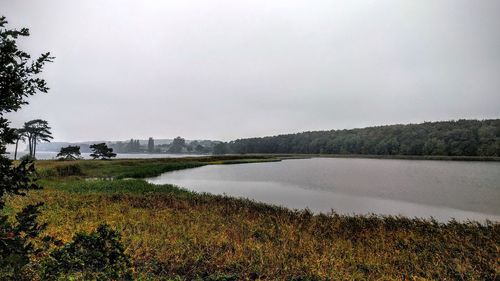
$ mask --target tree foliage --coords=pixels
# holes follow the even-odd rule
[[[172,153],[181,153],[184,147],[186,147],[186,142],[184,138],[181,138],[180,136],[175,138],[169,148],[169,152]]]
[[[225,154],[229,153],[230,151],[227,143],[220,142],[215,145],[214,145],[213,149],[213,153],[218,155]]]
[[[331,154],[400,155],[431,155],[454,156],[500,156],[500,119],[492,120],[464,120],[440,122],[428,122],[421,124],[378,126],[360,129],[305,132],[301,133],[259,138],[240,139],[228,143],[228,151],[235,153],[282,153]]]
[[[148,142],[148,151],[149,153],[153,153],[155,149],[154,139],[151,137],[149,137]]]
[[[29,153],[30,157],[35,158],[36,152],[37,143],[41,141],[46,142],[50,142],[51,139],[53,139],[51,131],[51,127],[49,127],[48,122],[44,120],[39,119],[35,119],[24,123],[23,129],[19,131],[25,136],[28,141],[28,146],[30,154]]]
[[[44,267],[44,280],[57,280],[62,278],[65,280],[132,280],[130,268],[131,264],[129,256],[125,254],[124,248],[120,242],[120,237],[119,233],[113,230],[107,225],[100,225],[97,230],[89,234],[83,233],[79,233],[72,239],[74,240],[61,248],[52,252]]]
[[[5,280],[11,280],[20,279],[23,274],[22,269],[30,262],[30,258],[37,250],[31,240],[40,234],[45,226],[37,224],[37,217],[41,203],[27,206],[11,220],[3,212],[5,205],[5,195],[24,195],[26,191],[39,188],[35,181],[34,175],[35,171],[33,162],[26,160],[16,165],[5,156],[7,144],[14,144],[19,137],[19,132],[9,126],[9,121],[3,117],[5,113],[17,111],[23,105],[28,103],[26,98],[40,92],[47,92],[48,89],[44,80],[38,77],[45,63],[51,61],[49,53],[44,54],[37,59],[32,61],[28,54],[18,49],[16,41],[19,37],[30,35],[28,29],[15,30],[6,28],[7,21],[4,17],[0,17],[0,176],[0,279]]]
[[[17,128],[19,129],[14,129],[15,137],[15,145],[14,160],[17,160],[17,156],[18,148],[19,141],[21,141],[25,142],[26,140],[26,135],[27,137],[25,130],[24,132],[24,128]]]
[[[35,60],[31,60],[31,56],[18,48],[16,40],[20,37],[29,36],[29,31],[26,27],[19,30],[6,28],[7,23],[6,18],[2,16],[0,19],[0,80],[0,107],[3,112],[10,112],[17,111],[22,105],[27,104],[26,98],[39,92],[48,92],[48,88],[44,79],[37,76],[43,69],[45,63],[52,61],[53,57],[48,52],[43,54]]]
[[[66,147],[62,147],[56,157],[57,157],[62,160],[75,160],[81,158],[80,146],[70,146],[72,145]]]
[[[108,147],[105,143],[99,143],[97,144],[90,145],[90,149],[94,152],[93,153],[89,155],[95,159],[103,159],[101,160],[109,159],[113,157],[117,157],[115,153],[113,153],[113,149]]]

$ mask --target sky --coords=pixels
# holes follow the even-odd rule
[[[471,118],[500,118],[500,0],[490,0],[348,1],[282,0],[223,1],[93,0],[78,1],[56,0],[0,0],[0,14],[6,15],[10,27],[29,27],[31,37],[20,40],[19,46],[34,56],[49,51],[57,58],[46,67],[43,76],[51,89],[47,94],[40,94],[29,99],[30,105],[7,116],[15,127],[34,118],[46,119],[50,124],[56,141],[119,140],[134,138],[173,138],[230,140],[240,138],[315,130],[354,128],[377,125]]]

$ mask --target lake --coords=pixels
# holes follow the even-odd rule
[[[482,221],[487,220],[500,221],[500,162],[480,162],[368,159],[342,158],[312,158],[310,159],[298,159],[275,162],[229,165],[212,165],[191,169],[165,173],[147,181],[157,184],[173,184],[193,191],[247,198],[262,202],[298,209],[308,208],[312,211],[327,213],[333,211],[343,214],[361,214],[400,215],[423,218],[433,217],[437,220],[444,222],[454,218],[459,221],[470,220]]]

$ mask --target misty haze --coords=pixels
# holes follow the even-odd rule
[[[500,2],[492,0],[380,1],[180,1],[126,0],[122,1],[0,0],[0,280],[498,280],[500,229]]]

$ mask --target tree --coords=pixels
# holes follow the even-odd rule
[[[15,129],[15,145],[14,160],[17,160],[17,154],[19,141],[21,141],[25,142],[26,138],[26,133],[23,128],[18,128],[20,129]]]
[[[480,144],[478,150],[478,154],[484,156],[494,156],[496,152],[497,146],[494,144],[496,143],[500,144],[500,138],[497,137],[497,133],[500,133],[500,128],[496,128],[495,126],[487,125],[482,125],[478,130],[478,137]]]
[[[174,139],[169,149],[169,152],[174,153],[178,153],[182,152],[182,150],[185,146],[185,139],[179,136]]]
[[[124,152],[139,152],[141,151],[140,147],[140,143],[139,140],[130,139],[130,140],[126,146]]]
[[[103,160],[109,159],[113,157],[116,157],[116,153],[113,153],[113,149],[108,147],[105,143],[100,143],[96,144],[90,145],[90,149],[94,152],[93,153],[89,155],[94,159],[98,159],[99,158]]]
[[[500,156],[500,119],[492,119],[490,120],[469,120],[426,122],[421,124],[393,125],[344,130],[318,131],[259,138],[241,139],[227,143],[229,151],[237,153],[305,153],[360,154],[400,155],[439,155],[462,156]]]
[[[44,120],[39,119],[35,119],[24,123],[23,131],[28,139],[28,145],[31,157],[35,159],[36,153],[36,144],[40,141],[50,142],[51,139],[53,139],[51,131],[50,132],[51,127],[48,126],[48,122]]]
[[[204,148],[201,144],[197,144],[199,145],[195,145],[197,146],[194,148],[196,152],[201,153],[205,153],[206,151],[205,146]]]
[[[35,170],[34,163],[27,159],[16,165],[5,156],[7,144],[14,144],[20,137],[19,132],[9,126],[9,121],[3,116],[9,112],[15,112],[20,109],[22,105],[28,104],[27,98],[40,92],[44,93],[48,91],[45,81],[37,76],[43,69],[44,64],[53,60],[49,53],[45,53],[35,60],[31,60],[31,56],[18,48],[16,40],[20,37],[29,36],[29,31],[25,28],[19,30],[6,28],[6,17],[0,17],[0,176],[0,280],[20,280],[24,274],[23,269],[30,261],[30,257],[39,251],[31,241],[41,233],[45,226],[37,223],[37,217],[41,203],[26,206],[22,211],[16,214],[12,221],[3,211],[5,206],[5,195],[24,195],[26,191],[40,188],[35,181]]]
[[[148,141],[148,152],[150,153],[154,152],[154,140],[151,136]]]
[[[69,146],[65,147],[62,147],[56,157],[57,157],[60,159],[71,160],[75,160],[81,158],[80,147],[81,146]]]
[[[228,147],[226,143],[222,142],[216,144],[213,149],[213,153],[219,155],[223,154],[227,154],[229,151],[228,152]]]

